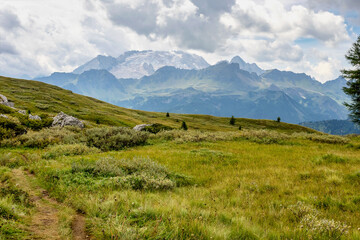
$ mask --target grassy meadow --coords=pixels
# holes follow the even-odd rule
[[[24,127],[28,133],[11,135],[0,141],[0,239],[327,239],[360,239],[360,136],[341,137],[323,134],[300,126],[268,120],[237,119],[234,125],[229,124],[229,118],[218,118],[210,116],[171,114],[167,118],[164,113],[153,113],[124,109],[45,84],[37,82],[0,78],[0,93],[9,97],[19,109],[31,110],[34,114],[54,116],[59,110],[85,120],[86,129],[67,128],[55,128],[29,129],[29,125],[17,120],[18,115],[8,109],[1,109],[15,125],[0,125]],[[136,132],[126,127],[148,122],[164,124],[175,129],[156,133]],[[83,219],[84,237],[77,238],[78,230],[74,223],[79,218]],[[186,121],[189,131],[178,130],[182,121]],[[102,117],[100,122],[92,116]],[[48,223],[43,230],[42,222]]]

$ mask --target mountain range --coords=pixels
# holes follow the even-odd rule
[[[99,56],[77,68],[71,73],[54,73],[47,77],[40,78],[36,80],[56,85],[75,92],[93,97],[124,107],[150,111],[201,114],[208,114],[228,117],[233,115],[237,117],[268,119],[276,119],[279,115],[284,122],[295,123],[309,121],[319,121],[331,119],[346,119],[348,112],[342,103],[348,100],[341,88],[346,85],[346,80],[339,78],[323,84],[303,73],[296,73],[288,71],[272,70],[263,70],[256,63],[248,64],[241,57],[237,56],[230,61],[222,61],[214,65],[209,64],[199,56],[178,51],[129,51],[116,58],[108,56]]]

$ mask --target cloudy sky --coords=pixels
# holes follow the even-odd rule
[[[0,11],[0,75],[15,77],[31,78],[46,75],[56,71],[70,71],[99,54],[117,56],[128,50],[182,50],[201,55],[210,63],[214,64],[221,60],[230,60],[233,56],[238,55],[248,62],[255,62],[264,69],[276,68],[298,72],[304,72],[323,82],[338,77],[340,69],[349,67],[345,60],[344,55],[360,33],[360,0],[178,0],[22,0],[1,0]]]

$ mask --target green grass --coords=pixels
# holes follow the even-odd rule
[[[50,196],[70,207],[69,212],[77,211],[85,214],[88,233],[95,239],[360,239],[360,148],[360,138],[356,136],[341,137],[322,134],[299,126],[267,120],[236,119],[236,124],[241,124],[243,131],[229,124],[229,118],[220,118],[209,116],[173,114],[153,113],[125,109],[38,82],[0,78],[1,93],[9,97],[19,108],[28,109],[35,113],[54,115],[60,110],[88,121],[86,130],[64,129],[46,129],[3,141],[0,150],[0,178],[11,179],[10,168],[25,168],[36,175],[36,181],[49,192]],[[31,215],[31,208],[8,192],[0,197],[0,204],[5,206],[0,221],[9,231],[1,231],[0,238],[26,238],[30,233],[25,231],[22,214]],[[187,131],[176,130],[162,131],[156,134],[145,133],[144,141],[134,141],[139,137],[128,129],[126,142],[135,143],[115,148],[122,150],[115,151],[103,145],[119,141],[120,137],[113,138],[121,130],[109,128],[105,125],[130,126],[140,123],[156,122],[178,129],[183,120],[191,128]],[[63,235],[70,235],[70,213],[61,217],[65,229]],[[100,116],[103,120],[101,126],[108,129],[88,129],[98,125],[92,116]],[[48,107],[35,107],[46,97]]]
[[[237,131],[240,124],[243,129],[264,129],[277,130],[285,132],[317,132],[311,129],[297,125],[277,122],[272,120],[258,120],[237,118],[235,126],[229,124],[230,115],[229,118],[216,117],[205,115],[197,115],[179,114],[171,113],[170,117],[166,117],[166,113],[160,113],[132,110],[115,106],[93,98],[75,94],[68,90],[65,90],[55,86],[35,81],[16,79],[4,77],[0,77],[0,93],[6,96],[9,100],[14,102],[16,108],[20,109],[29,110],[34,114],[48,114],[52,117],[61,111],[87,121],[86,122],[88,126],[93,126],[97,123],[104,125],[133,127],[138,124],[149,123],[156,123],[175,128],[180,128],[182,121],[185,121],[190,129],[217,131]]]
[[[72,156],[56,155],[51,161],[40,158],[48,151],[54,152],[54,148],[34,150],[30,155],[36,160],[26,165],[35,174],[42,185],[50,192],[51,196],[71,206],[76,210],[85,213],[91,234],[97,239],[107,239],[113,237],[124,239],[271,239],[304,239],[308,238],[325,239],[359,239],[360,215],[360,196],[358,191],[360,184],[358,173],[360,169],[359,150],[348,148],[346,144],[336,144],[321,143],[300,138],[292,138],[286,141],[290,144],[263,144],[246,139],[211,141],[166,141],[154,138],[145,146],[139,146],[119,151]],[[187,179],[187,184],[161,188],[134,188],[127,185],[126,169],[144,169],[131,171],[140,171],[151,172],[149,181],[153,183],[158,177],[165,178],[172,175]],[[138,163],[131,159],[149,159],[152,163],[148,164]],[[330,224],[338,226],[329,232],[320,232]],[[21,150],[4,150],[3,154],[9,151],[15,156]],[[322,159],[321,165],[316,162],[317,157]],[[313,227],[320,223],[320,230]],[[352,143],[358,143],[357,139],[351,139]],[[143,175],[139,172],[137,176]]]

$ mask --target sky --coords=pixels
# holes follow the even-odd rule
[[[322,82],[335,79],[340,75],[340,69],[349,68],[344,56],[360,33],[360,0],[177,0],[23,0],[0,0],[0,75],[27,79],[48,75],[54,72],[69,72],[100,54],[116,57],[129,50],[181,50],[200,55],[211,64],[224,60],[228,60],[237,55],[250,63],[255,62],[263,69],[276,69],[305,73]]]

